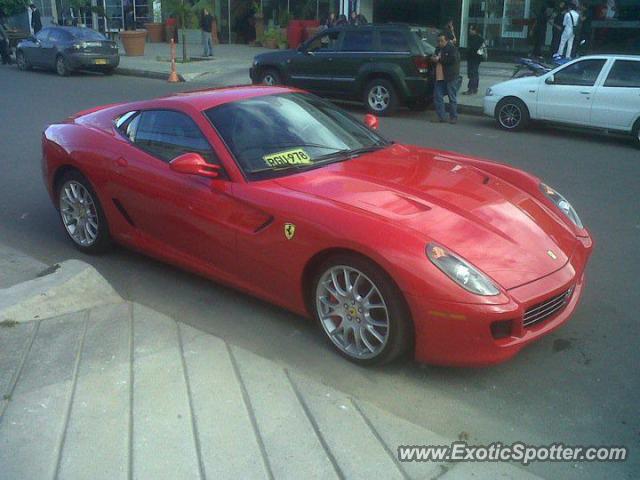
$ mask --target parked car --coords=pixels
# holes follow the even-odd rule
[[[433,81],[429,56],[435,49],[425,40],[421,30],[414,26],[392,25],[372,25],[353,27],[339,27],[322,31],[296,49],[260,54],[255,57],[250,73],[253,83],[291,85],[323,96],[362,101],[370,112],[379,115],[389,115],[402,103],[413,109],[423,109],[432,95]]]
[[[55,70],[60,76],[65,76],[76,70],[92,70],[111,75],[119,63],[119,55],[116,43],[107,39],[100,33],[88,28],[80,27],[60,27],[56,26],[42,29],[38,34],[22,41],[18,44],[16,52],[16,60],[18,67],[22,70],[26,70],[36,67]]]
[[[487,365],[507,360],[529,344],[564,324],[575,310],[583,290],[585,268],[594,245],[588,232],[569,201],[531,174],[500,164],[448,152],[389,142],[376,132],[378,118],[369,114],[362,123],[330,102],[295,88],[248,86],[178,94],[158,99],[93,108],[46,128],[42,142],[42,174],[68,239],[84,253],[102,252],[114,241],[243,290],[316,321],[326,341],[348,360],[364,365],[387,362],[406,354],[420,361],[451,365]]]
[[[494,117],[499,128],[512,131],[525,128],[532,119],[622,132],[634,135],[636,143],[640,146],[640,56],[614,55],[593,55],[579,58],[537,77],[519,78],[500,83],[489,88],[484,99],[484,114]]]

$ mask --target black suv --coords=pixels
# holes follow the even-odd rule
[[[255,56],[250,74],[253,83],[290,85],[325,96],[353,100],[362,100],[370,112],[379,115],[387,115],[393,112],[398,105],[403,104],[414,110],[424,108],[433,91],[433,78],[429,57],[435,49],[424,38],[424,31],[416,27],[389,24],[385,25],[348,26],[325,29],[301,45],[298,49],[266,53]]]

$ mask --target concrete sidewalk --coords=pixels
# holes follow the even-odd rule
[[[136,303],[127,302],[110,296],[107,303],[79,310],[73,305],[49,319],[46,313],[33,321],[15,321],[0,313],[0,409],[0,479],[128,479],[283,478],[442,479],[487,478],[533,479],[537,477],[511,464],[426,462],[401,464],[396,457],[398,445],[450,444],[452,440],[396,417],[364,401],[355,399],[256,355]],[[23,291],[36,284],[42,277],[0,290],[0,298],[14,298],[16,289]],[[89,266],[79,271],[89,283],[100,285],[105,281]],[[68,267],[65,262],[49,275],[52,286]],[[77,286],[74,282],[62,282],[70,290],[57,295],[72,295]]]
[[[250,84],[249,69],[255,55],[271,51],[265,48],[245,45],[223,44],[215,46],[213,59],[201,59],[203,47],[199,44],[187,44],[188,56],[194,60],[188,63],[177,63],[177,71],[182,80],[212,87]],[[120,45],[121,60],[118,73],[167,80],[170,70],[170,45],[165,43],[147,43],[144,57],[127,57]],[[481,113],[483,98],[486,88],[511,77],[514,68],[512,64],[497,62],[486,62],[481,64],[479,91],[478,95],[468,96],[460,95],[458,101],[464,112]],[[461,92],[465,91],[467,83],[466,72],[466,63],[464,60],[461,64],[461,74],[465,76]],[[179,62],[182,57],[182,46],[177,44],[177,55]]]

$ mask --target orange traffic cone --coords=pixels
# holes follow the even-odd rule
[[[176,48],[175,43],[173,37],[171,40],[171,71],[167,81],[170,83],[177,83],[181,81],[177,74],[176,67]]]

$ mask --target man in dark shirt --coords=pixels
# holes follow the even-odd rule
[[[534,46],[532,55],[536,57],[541,57],[543,52],[542,52],[546,39],[547,27],[553,13],[552,3],[549,0],[540,10],[536,18],[533,33],[533,38]]]
[[[41,16],[39,11],[35,5],[34,4],[30,4],[30,8],[32,13],[31,18],[31,26],[33,30],[34,35],[35,35],[42,29]]]
[[[469,28],[469,32],[467,54],[467,72],[469,80],[467,91],[462,94],[465,95],[473,95],[478,93],[479,77],[479,68],[480,64],[483,60],[483,56],[477,52],[483,47],[485,42],[482,36],[479,34],[475,25],[471,25]]]
[[[0,56],[2,60],[2,64],[11,64],[11,60],[8,34],[5,29],[1,21],[0,22]]]
[[[444,101],[445,94],[449,99],[449,123],[453,124],[457,123],[457,94],[461,84],[462,79],[459,74],[460,68],[460,58],[459,53],[452,40],[447,40],[446,33],[441,33],[438,37],[438,47],[431,59],[436,65],[436,80],[434,90],[434,104],[438,119],[434,122],[444,123],[446,120]]]

